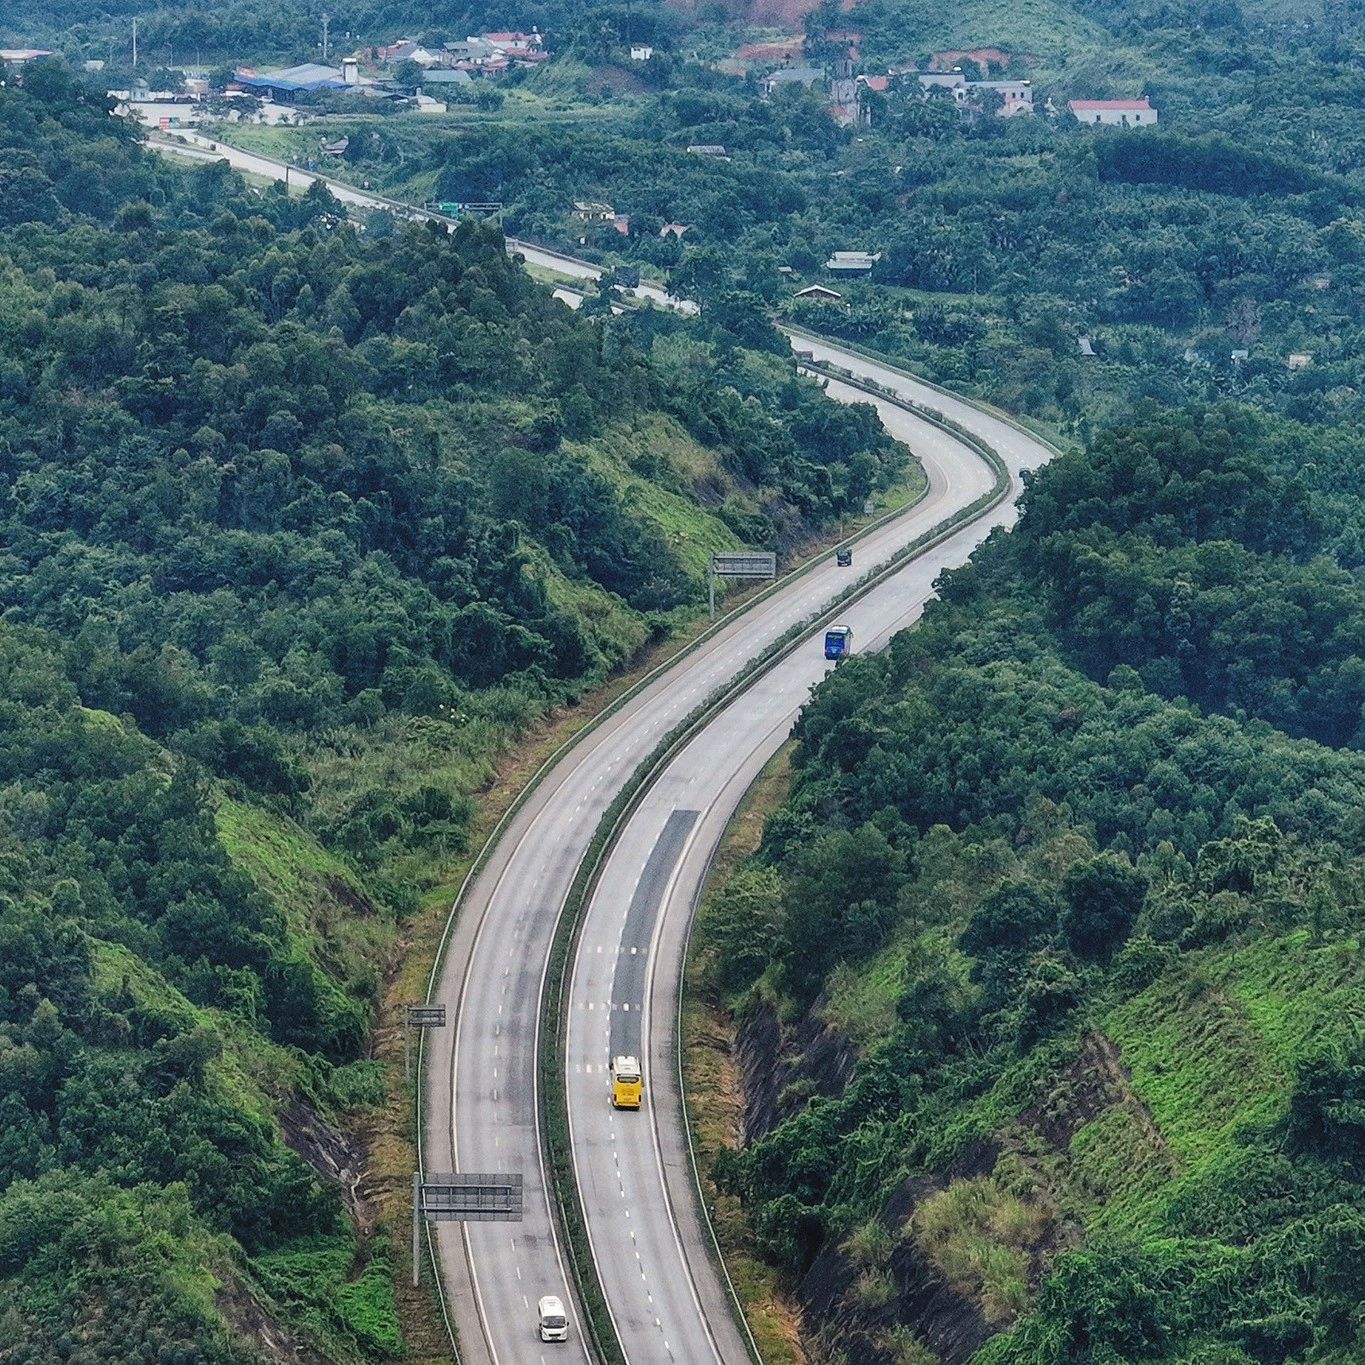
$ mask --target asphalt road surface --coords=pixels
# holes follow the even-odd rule
[[[743,793],[785,738],[810,688],[828,669],[817,634],[730,704],[676,757],[639,806],[613,852],[587,915],[572,975],[567,1067],[574,1161],[594,1254],[618,1332],[632,1365],[742,1363],[746,1351],[710,1257],[690,1171],[677,1082],[675,1025],[678,981],[688,922],[712,852]],[[555,920],[599,820],[620,786],[666,733],[773,640],[826,605],[850,578],[828,558],[683,658],[562,758],[514,820],[470,892],[454,928],[433,1001],[445,1003],[452,1026],[429,1035],[426,1055],[423,1163],[426,1171],[521,1172],[526,1184],[522,1223],[434,1224],[444,1291],[459,1330],[464,1365],[524,1365],[532,1361],[584,1362],[589,1359],[546,1189],[537,1119],[536,1044],[540,1005]],[[989,489],[992,476],[971,448],[895,405],[833,381],[828,392],[841,401],[874,401],[889,429],[913,448],[929,476],[929,491],[917,506],[856,544],[858,576]],[[853,626],[856,651],[875,648],[918,616],[940,569],[962,563],[993,526],[1013,521],[1012,498],[964,528],[839,615]],[[794,345],[947,415],[994,446],[1015,476],[1049,457],[1048,448],[1005,421],[836,346],[801,338]],[[613,1051],[633,1051],[644,1059],[646,1101],[639,1113],[610,1109],[607,1066]],[[189,135],[190,145],[153,143],[168,154],[228,161],[238,169],[279,178],[283,164]],[[573,1325],[568,1343],[540,1344],[534,1305],[544,1293],[564,1299]],[[520,243],[508,243],[530,261],[580,280],[597,276],[597,267]],[[381,197],[329,182],[339,200],[371,207],[392,207]],[[642,296],[680,306],[646,285]],[[313,178],[290,167],[290,182]]]
[[[450,223],[448,216],[389,199],[374,192],[358,189],[341,181],[264,156],[234,148],[201,133],[182,129],[150,139],[149,146],[164,154],[205,163],[225,159],[234,169],[306,188],[316,180],[324,181],[336,199],[344,204],[371,209],[386,209],[415,220],[430,220]],[[595,265],[511,238],[507,244],[510,253],[523,255],[528,262],[579,280],[597,279],[602,271]],[[638,299],[687,313],[697,313],[697,305],[690,300],[674,298],[657,285],[643,283],[631,291]]]
[[[585,928],[573,977],[568,1066],[575,1173],[580,1182],[596,1259],[621,1336],[632,1362],[744,1360],[744,1349],[708,1257],[689,1181],[670,1057],[677,965],[695,883],[731,808],[788,731],[799,706],[827,666],[814,639],[725,711],[675,762],[632,822],[609,864]],[[535,1337],[534,1304],[546,1292],[573,1302],[542,1173],[536,1110],[535,1038],[545,967],[556,916],[601,815],[622,783],[665,733],[771,641],[827,603],[850,577],[830,559],[747,613],[673,668],[566,755],[518,816],[465,902],[434,999],[446,1002],[455,1027],[430,1039],[424,1159],[431,1170],[521,1171],[526,1179],[523,1223],[439,1225],[437,1234],[449,1302],[461,1330],[461,1354],[468,1363],[587,1359],[577,1319],[570,1344],[541,1348]],[[965,444],[889,402],[876,402],[891,430],[911,445],[929,474],[930,490],[918,506],[857,544],[855,573],[860,574],[989,489],[993,477]],[[941,567],[962,562],[991,526],[1013,517],[1004,506],[910,566],[847,613],[858,649],[872,647],[915,617]],[[615,1113],[608,1104],[606,1071],[614,1026],[621,1041],[634,1041],[635,1013],[646,1067],[648,1103],[639,1113]],[[1044,459],[1047,450],[1000,423],[1015,451],[1002,450],[1012,468]],[[832,396],[872,402],[860,391],[831,382]],[[856,356],[835,353],[849,370],[864,365]]]

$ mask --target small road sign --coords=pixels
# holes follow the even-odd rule
[[[711,554],[708,564],[708,588],[710,615],[714,619],[715,609],[715,581],[716,577],[729,578],[771,579],[776,577],[776,554],[764,552],[725,552]]]

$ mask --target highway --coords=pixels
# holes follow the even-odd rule
[[[745,788],[788,732],[801,703],[827,666],[813,640],[724,711],[674,762],[635,816],[609,863],[585,926],[573,975],[568,1070],[573,1149],[594,1255],[630,1361],[744,1361],[744,1348],[708,1256],[690,1184],[671,1057],[677,974],[689,911],[711,849]],[[449,1036],[435,1035],[427,1074],[424,1159],[429,1170],[522,1171],[527,1184],[522,1224],[439,1225],[437,1235],[449,1302],[461,1330],[461,1357],[469,1363],[588,1359],[577,1320],[569,1347],[540,1348],[535,1338],[534,1301],[547,1292],[573,1302],[540,1166],[535,1049],[540,999],[554,922],[597,823],[621,784],[664,734],[772,640],[831,600],[849,578],[829,559],[687,656],[567,755],[519,814],[465,900],[435,995],[457,1023]],[[955,438],[888,402],[873,399],[893,433],[910,443],[929,474],[930,492],[918,506],[858,544],[856,573],[864,571],[990,488],[993,478],[978,456]],[[873,647],[916,617],[940,568],[962,562],[991,526],[1013,518],[1007,505],[915,562],[846,613],[859,648]],[[638,1114],[617,1114],[608,1107],[606,1072],[612,1033],[646,1057],[650,1106]],[[964,416],[990,431],[1013,473],[1046,457],[1046,447],[963,405]],[[879,369],[829,347],[832,357],[849,369]],[[862,392],[831,382],[832,396],[869,402]],[[925,389],[940,410],[950,401]]]
[[[786,738],[810,689],[829,669],[817,635],[729,705],[669,764],[625,826],[589,905],[573,975],[568,1034],[568,1092],[574,1160],[596,1263],[626,1355],[633,1362],[743,1362],[747,1355],[712,1264],[698,1209],[678,1087],[676,1023],[680,972],[690,920],[714,849],[745,791]],[[990,526],[1013,520],[1011,503],[945,541],[838,615],[853,627],[856,650],[874,649],[918,617],[940,570],[963,562]],[[648,1105],[638,1114],[612,1112],[607,1100],[607,1058],[623,1052],[643,1057]],[[1046,456],[1045,449],[1003,423],[991,432],[1014,477]],[[924,426],[889,403],[877,404],[890,431],[924,452]],[[831,395],[853,401],[867,396],[831,382]],[[840,352],[830,357],[846,368],[863,368],[862,361]],[[948,452],[935,450],[939,477]],[[885,371],[879,381],[892,384],[898,377]]]
[[[600,818],[623,783],[663,736],[771,642],[830,602],[851,578],[828,557],[689,652],[563,756],[519,811],[463,899],[431,998],[446,1005],[451,1027],[429,1034],[424,1060],[421,1158],[425,1171],[521,1172],[526,1184],[522,1223],[433,1224],[446,1302],[458,1326],[463,1365],[590,1360],[546,1186],[537,1116],[537,1032],[548,957],[557,917]],[[571,976],[567,1081],[574,1166],[596,1263],[620,1338],[631,1365],[742,1363],[746,1349],[709,1255],[688,1159],[677,1078],[675,1025],[679,974],[690,916],[712,852],[743,793],[787,734],[810,688],[828,670],[817,638],[811,638],[720,712],[671,762],[624,828],[587,911]],[[917,618],[941,569],[962,563],[993,526],[1012,522],[1020,472],[1049,458],[1049,448],[1002,419],[841,348],[801,337],[793,345],[953,419],[989,443],[1005,461],[1014,483],[1007,501],[913,561],[845,612],[859,652],[874,648]],[[875,403],[890,431],[911,446],[928,474],[929,490],[919,504],[856,543],[857,576],[988,491],[993,477],[975,450],[893,403],[831,380],[831,397]],[[607,1062],[614,1051],[633,1051],[645,1060],[647,1103],[637,1114],[609,1108]],[[534,1304],[543,1294],[558,1294],[570,1309],[571,1333],[567,1344],[539,1343]],[[580,279],[597,275],[596,267],[511,241],[528,260]],[[240,169],[279,174],[279,163],[223,150]],[[379,208],[385,200],[332,184],[337,196]]]
[[[849,579],[829,559],[731,624],[676,665],[567,754],[511,824],[494,857],[467,894],[433,999],[446,1003],[454,1029],[435,1036],[427,1077],[424,1162],[432,1170],[519,1171],[525,1175],[525,1220],[519,1225],[479,1224],[439,1227],[441,1256],[466,1362],[521,1362],[534,1339],[533,1304],[545,1292],[571,1299],[542,1176],[536,1109],[535,1037],[545,966],[556,917],[601,815],[622,783],[667,732],[771,641],[830,601]],[[930,491],[916,507],[858,544],[859,567],[869,568],[989,489],[993,478],[979,458],[941,430],[883,403],[896,434],[909,439],[929,474]],[[572,1073],[590,1088],[599,1118],[607,1117],[601,1068],[607,1053],[600,1035],[586,1048],[576,1027],[570,1041],[594,1071]],[[774,733],[783,733],[809,684],[803,673],[770,718]],[[581,1015],[594,1018],[611,993],[584,978]],[[636,1236],[650,1229],[613,1187],[610,1206],[619,1221],[641,1222]],[[601,937],[584,936],[595,965],[617,959]],[[581,1345],[555,1348],[555,1359],[576,1359]],[[610,1155],[601,1171],[578,1167],[587,1177],[614,1172]],[[590,1183],[584,1193],[590,1207],[600,1191]],[[662,1297],[653,1280],[643,1302]],[[672,1237],[666,1220],[651,1229]],[[609,1238],[596,1248],[606,1258],[611,1250]]]

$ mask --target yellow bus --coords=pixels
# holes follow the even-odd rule
[[[643,1089],[641,1071],[638,1059],[632,1056],[617,1056],[611,1062],[612,1088],[612,1104],[615,1109],[640,1109]]]

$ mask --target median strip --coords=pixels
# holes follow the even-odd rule
[[[534,772],[492,830],[465,875],[456,894],[435,954],[425,998],[430,1003],[440,979],[451,935],[468,893],[491,859],[506,830],[559,762],[576,746],[685,657],[699,649],[739,618],[825,562],[825,555],[819,552],[716,620],[672,656],[650,670],[564,741]],[[418,1045],[415,1092],[417,1170],[421,1174],[426,1168],[423,1086],[425,1081],[426,1037],[423,1033]],[[856,544],[909,511],[928,493],[927,485],[915,497],[879,516],[844,542]],[[439,1294],[440,1308],[455,1357],[459,1362],[458,1334],[444,1293]],[[426,1254],[434,1272],[439,1273],[431,1229],[426,1227]]]

